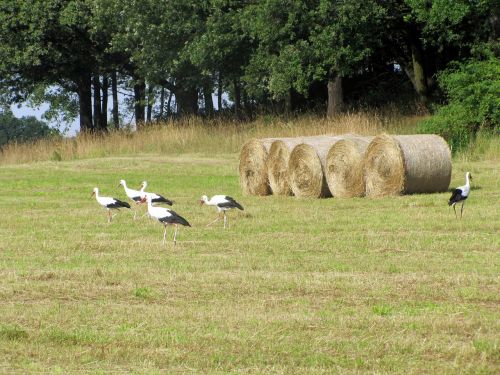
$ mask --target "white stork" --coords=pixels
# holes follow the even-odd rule
[[[173,241],[176,246],[176,238],[178,230],[178,225],[191,226],[188,221],[173,211],[169,209],[152,205],[152,196],[147,194],[142,200],[147,202],[148,206],[148,212],[149,216],[158,220],[158,222],[164,225],[164,230],[163,239],[162,243],[165,244],[166,239],[167,225],[174,225],[175,229]]]
[[[108,222],[112,222],[112,216],[111,209],[119,210],[121,208],[129,208],[130,210],[130,205],[126,202],[121,201],[115,198],[109,197],[103,197],[99,195],[99,191],[97,187],[96,186],[93,190],[91,197],[95,195],[97,202],[105,208],[107,209],[108,213]]]
[[[142,196],[140,191],[128,188],[125,180],[121,179],[118,186],[120,186],[120,185],[124,187],[125,193],[129,199],[133,201],[137,204],[141,203]],[[134,219],[136,219],[136,211],[134,208]]]
[[[211,206],[216,206],[218,211],[218,215],[216,219],[207,225],[208,226],[214,223],[220,219],[220,213],[223,212],[224,222],[224,227],[226,229],[227,221],[226,211],[236,208],[243,210],[245,209],[236,201],[232,197],[224,195],[215,195],[209,200],[207,196],[203,195],[201,198],[200,203],[201,205],[205,204]]]
[[[453,206],[456,218],[457,218],[457,215],[455,205],[460,202],[462,202],[461,209],[461,219],[463,215],[463,209],[465,201],[468,197],[470,192],[470,180],[472,180],[472,176],[469,171],[466,174],[466,184],[457,188],[453,191],[452,195],[449,200],[448,205]]]
[[[145,196],[151,196],[152,203],[164,203],[168,205],[172,206],[174,202],[158,194],[154,193],[146,192],[145,190],[147,186],[147,182],[143,181],[141,184],[140,194],[142,199]]]

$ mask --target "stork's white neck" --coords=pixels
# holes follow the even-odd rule
[[[468,187],[470,186],[469,173],[466,173],[466,186]]]

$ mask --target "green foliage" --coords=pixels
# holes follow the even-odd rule
[[[498,136],[500,129],[500,61],[496,56],[491,56],[485,60],[471,60],[465,63],[457,63],[440,74],[438,80],[448,99],[448,104],[439,108],[433,117],[423,122],[420,129],[423,132],[438,133],[444,136],[451,144],[454,150],[462,148],[468,144],[476,135],[479,131],[492,132]]]
[[[375,48],[379,46],[379,35],[382,31],[380,27],[385,10],[373,0],[360,2],[341,0],[334,1],[320,1],[318,6],[313,12],[314,21],[311,33],[311,51],[314,57],[310,68],[314,79],[323,80],[334,74],[339,74],[344,77],[352,74],[360,67],[362,62],[369,57]]]
[[[10,142],[17,142],[21,143],[26,142],[30,142],[42,138],[58,135],[60,133],[55,129],[51,128],[45,123],[37,119],[33,116],[18,118],[15,117],[10,110],[0,111],[0,148],[4,145]]]
[[[71,86],[72,82],[80,76],[83,69],[93,65],[97,51],[88,31],[89,17],[88,1],[78,0],[69,1],[49,0],[44,1],[12,0],[4,0],[0,9],[0,69],[0,73],[19,88],[24,83],[56,83],[62,86]]]
[[[325,82],[334,74],[349,76],[362,66],[363,61],[368,58],[378,43],[377,31],[384,13],[384,9],[373,1],[357,2],[343,0],[314,2],[300,1],[283,2],[276,0],[270,0],[247,7],[246,16],[242,21],[246,32],[258,43],[257,52],[252,55],[247,71],[247,83],[256,83],[251,74],[262,73],[261,81],[267,82],[267,90],[276,98],[284,98],[291,89],[306,95],[312,82],[316,81]]]
[[[428,46],[434,46],[439,48],[455,46],[464,49],[467,44],[471,44],[482,38],[487,39],[490,35],[490,22],[486,21],[498,6],[498,0],[482,0],[478,1],[462,0],[436,0],[432,1],[424,0],[404,0],[405,4],[409,7],[409,13],[405,15],[405,21],[410,24],[417,25],[421,28],[423,43]]]
[[[227,0],[154,0],[132,1],[110,0],[3,0],[0,9],[0,102],[48,102],[51,107],[46,119],[70,122],[79,112],[83,129],[93,129],[90,79],[117,73],[120,78],[119,86],[131,88],[136,84],[165,88],[174,94],[178,110],[190,107],[185,113],[196,113],[200,93],[209,94],[216,86],[236,100],[238,96],[248,108],[273,108],[284,99],[292,107],[292,101],[308,100],[309,109],[324,99],[321,92],[334,77],[354,78],[364,90],[357,90],[367,96],[365,88],[380,74],[388,83],[397,73],[386,68],[390,64],[398,64],[406,74],[405,78],[425,100],[437,98],[435,78],[453,59],[462,62],[471,57],[474,46],[496,38],[495,19],[490,15],[498,13],[498,0],[392,0],[388,1],[322,0],[265,0],[249,1]],[[137,92],[131,101],[133,105],[146,101]],[[354,96],[344,80],[347,103]],[[388,85],[381,85],[383,102],[387,100]]]

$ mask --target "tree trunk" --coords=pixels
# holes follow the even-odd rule
[[[162,120],[163,120],[164,109],[165,101],[165,90],[164,86],[161,87],[160,100],[160,104],[159,119]]]
[[[170,89],[169,96],[167,103],[167,110],[166,117],[167,119],[170,118],[171,114],[171,99],[172,101],[173,91],[171,90]]]
[[[154,97],[154,86],[150,84],[149,83],[148,90],[147,103],[146,118],[146,122],[149,123],[151,122],[152,118],[152,110],[154,103],[155,98]]]
[[[222,81],[222,77],[219,71],[218,83],[217,92],[217,100],[218,110],[219,112],[222,111],[222,96],[223,90]]]
[[[94,114],[93,112],[94,127],[97,131],[102,129],[101,122],[101,94],[100,96],[101,87],[100,83],[99,76],[98,74],[94,74],[92,79],[93,81],[93,85],[94,99],[93,106]]]
[[[134,95],[135,103],[134,105],[135,113],[136,129],[138,130],[144,125],[145,115],[145,93],[146,89],[144,81],[137,81],[134,85]]]
[[[285,98],[285,113],[289,115],[290,114],[291,114],[293,110],[292,97],[292,89],[289,89]]]
[[[252,111],[251,104],[248,97],[247,91],[244,87],[242,90],[242,98],[244,110],[247,117],[250,118],[252,117]]]
[[[427,103],[428,99],[428,92],[426,72],[424,66],[423,50],[419,42],[414,41],[410,44],[412,56],[413,74],[413,78],[412,82],[416,91],[423,103]]]
[[[109,84],[108,77],[105,73],[103,76],[102,85],[102,98],[101,119],[101,125],[102,129],[107,131],[108,119],[108,98]]]
[[[113,121],[115,129],[118,130],[119,128],[119,110],[117,86],[117,76],[116,71],[113,71],[112,76],[112,90],[113,110],[112,108]]]
[[[214,111],[214,106],[212,96],[212,92],[211,85],[207,83],[205,83],[203,87],[204,103],[205,109],[205,113],[206,115],[211,117],[213,115]]]
[[[190,115],[197,114],[198,110],[198,93],[196,89],[183,89],[181,88],[175,92],[177,105],[178,105],[178,113],[181,115]]]
[[[235,107],[235,115],[238,117],[240,117],[241,113],[241,87],[238,81],[236,80],[235,79],[233,83],[234,85]]]
[[[93,130],[92,117],[92,95],[91,74],[83,74],[77,83],[78,88],[79,106],[79,114],[80,132],[84,133],[89,132]]]
[[[338,74],[330,76],[327,87],[328,89],[327,117],[331,117],[337,114],[342,110],[343,104],[342,79],[342,77]]]

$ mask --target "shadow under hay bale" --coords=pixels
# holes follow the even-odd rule
[[[271,144],[277,138],[269,138],[265,139],[253,139],[244,144],[240,153],[240,161],[239,165],[240,183],[244,194],[251,195],[267,195],[271,193],[268,178],[266,166],[266,161],[268,156],[268,152]]]
[[[325,176],[326,160],[326,156],[331,147],[337,142],[352,135],[344,135],[342,136],[322,136],[305,139],[299,144],[294,147],[290,156],[288,166],[289,183],[294,194],[298,197],[308,197],[313,198],[330,197],[331,193],[328,187]]]
[[[374,137],[370,136],[353,136],[349,138],[340,140],[331,147],[326,157],[325,177],[330,191],[334,197],[348,198],[365,196],[365,186],[363,168],[363,157],[368,146]]]
[[[404,194],[443,192],[447,191],[450,183],[452,167],[451,160],[451,153],[448,145],[442,137],[435,135],[403,135],[391,136],[384,134],[374,138],[368,147],[363,162],[367,197],[377,197]]]

